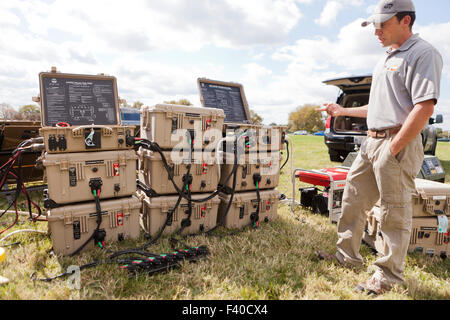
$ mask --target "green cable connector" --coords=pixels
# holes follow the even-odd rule
[[[103,249],[103,246],[101,242],[98,242],[99,247]]]

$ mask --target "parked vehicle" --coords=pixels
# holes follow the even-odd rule
[[[121,107],[120,109],[121,121],[122,125],[132,125],[136,126],[136,128],[135,132],[136,136],[139,136],[140,130],[140,110],[135,108]]]
[[[328,148],[330,161],[343,162],[349,153],[356,150],[366,138],[368,129],[365,118],[361,118],[342,116],[337,117],[328,117],[326,124],[326,129],[324,135],[324,141]],[[348,77],[335,79],[324,81],[325,84],[337,86],[341,91],[336,102],[344,107],[359,107],[368,104],[372,79],[372,75],[364,75],[362,76]],[[437,140],[437,129],[431,124],[438,123],[442,123],[443,119],[442,115],[437,115],[435,119],[430,117],[429,124],[421,131],[425,155],[435,155]]]
[[[303,130],[299,130],[301,131],[296,131],[292,134],[295,135],[306,135],[308,134],[307,131]]]

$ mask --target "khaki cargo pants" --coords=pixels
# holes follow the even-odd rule
[[[423,148],[420,134],[412,141],[394,158],[389,148],[390,142],[395,135],[387,138],[374,138],[370,137],[361,145],[361,149],[349,172],[342,202],[342,215],[338,224],[338,239],[336,256],[340,262],[358,266],[362,264],[362,257],[359,252],[367,219],[366,212],[372,208],[378,200],[381,200],[381,214],[380,228],[387,247],[386,255],[375,260],[376,275],[382,283],[390,285],[404,281],[402,275],[411,233],[412,223],[412,213],[411,194],[415,189],[414,181],[421,167],[423,160]]]

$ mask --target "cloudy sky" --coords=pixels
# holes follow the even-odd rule
[[[69,1],[65,0],[1,0],[0,5],[0,103],[8,103],[16,108],[31,103],[31,98],[39,93],[38,74],[55,66],[62,72],[95,74],[104,73],[118,77],[119,96],[131,104],[137,100],[149,105],[171,99],[188,98],[195,106],[201,106],[196,81],[198,77],[237,82],[243,84],[250,107],[264,118],[264,123],[287,123],[288,114],[301,104],[335,101],[339,89],[323,85],[323,80],[350,75],[370,74],[377,60],[384,52],[374,35],[374,27],[361,28],[361,19],[369,16],[378,0],[133,0],[126,1],[96,0]],[[441,98],[435,111],[444,114],[444,128],[450,129],[450,17],[450,0],[415,0],[417,19],[414,31],[438,48],[443,56],[445,65],[441,89]]]

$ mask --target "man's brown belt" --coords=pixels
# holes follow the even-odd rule
[[[393,135],[399,132],[401,128],[401,126],[399,127],[391,128],[383,130],[368,130],[368,131],[367,135],[373,138],[388,138]]]

